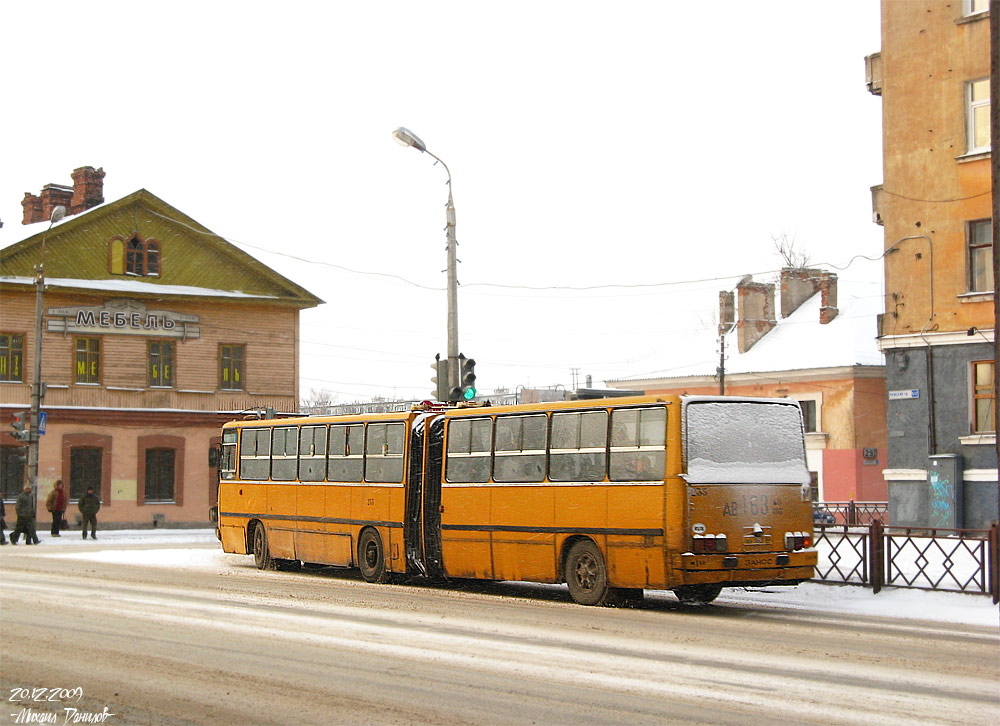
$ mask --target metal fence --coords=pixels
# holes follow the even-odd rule
[[[816,508],[827,511],[833,515],[837,524],[858,525],[869,525],[875,521],[879,521],[883,524],[888,524],[888,502],[883,501],[877,502],[856,502],[851,500],[844,502],[820,502],[815,504]]]
[[[888,526],[876,519],[869,524],[815,524],[814,537],[819,556],[814,579],[859,584],[872,587],[875,593],[888,586],[972,593],[990,595],[995,603],[1000,602],[1000,556],[998,552],[1000,529],[996,522],[987,530],[938,529]]]

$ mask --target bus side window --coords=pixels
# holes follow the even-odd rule
[[[364,428],[363,424],[354,424],[350,425],[331,425],[329,435],[329,455],[327,473],[328,481],[357,482],[362,481],[364,459],[363,454],[363,443]]]
[[[552,434],[549,464],[549,478],[554,481],[604,481],[606,466],[607,426],[607,411],[595,411],[575,413],[557,413],[552,415]]]
[[[299,458],[299,480],[304,481],[323,481],[326,471],[326,438],[327,430],[325,426],[303,426],[300,433]]]
[[[492,422],[488,417],[474,419],[454,419],[449,422],[448,428],[446,474],[446,480],[450,482],[488,482],[490,474],[490,459]]]
[[[240,478],[246,480],[268,480],[270,464],[270,444],[271,428],[242,428],[240,432]]]
[[[403,481],[403,454],[405,427],[404,423],[369,423],[367,427],[367,440],[365,454],[365,480],[371,482],[399,483]]]
[[[291,481],[296,478],[297,460],[298,427],[283,427],[274,429],[271,454],[272,458],[271,471],[271,479],[279,481]]]
[[[618,481],[648,481],[663,480],[665,473],[666,408],[658,407],[642,409],[620,409],[613,412],[611,424],[610,459],[610,479]]]
[[[545,468],[547,432],[547,418],[545,414],[522,416],[498,416],[496,420],[495,439],[494,480],[500,482],[539,482],[545,479]]]

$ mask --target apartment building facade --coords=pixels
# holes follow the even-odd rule
[[[882,0],[882,50],[866,58],[868,90],[882,101],[883,135],[883,183],[873,188],[874,221],[884,227],[885,312],[879,324],[879,345],[886,355],[888,464],[884,474],[889,489],[890,519],[895,525],[983,528],[997,517],[997,463],[995,451],[994,340],[994,282],[992,264],[989,97],[990,53],[988,0]]]

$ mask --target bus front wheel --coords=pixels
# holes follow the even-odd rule
[[[386,567],[384,551],[380,535],[376,530],[368,528],[361,533],[358,545],[358,560],[361,573],[366,581],[372,583],[383,583],[387,581]]]
[[[564,574],[572,600],[583,605],[591,605],[604,604],[610,592],[605,563],[597,545],[592,540],[579,540],[572,545],[566,560]]]
[[[266,531],[262,523],[258,522],[254,530],[253,539],[253,551],[255,563],[257,568],[263,570],[274,569],[274,564],[270,554],[267,539]]]

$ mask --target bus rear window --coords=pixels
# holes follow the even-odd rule
[[[810,478],[806,465],[801,414],[797,406],[783,403],[739,401],[693,401],[686,406],[685,438],[687,471],[685,478],[690,483],[708,484],[717,483],[723,484],[808,483]]]

